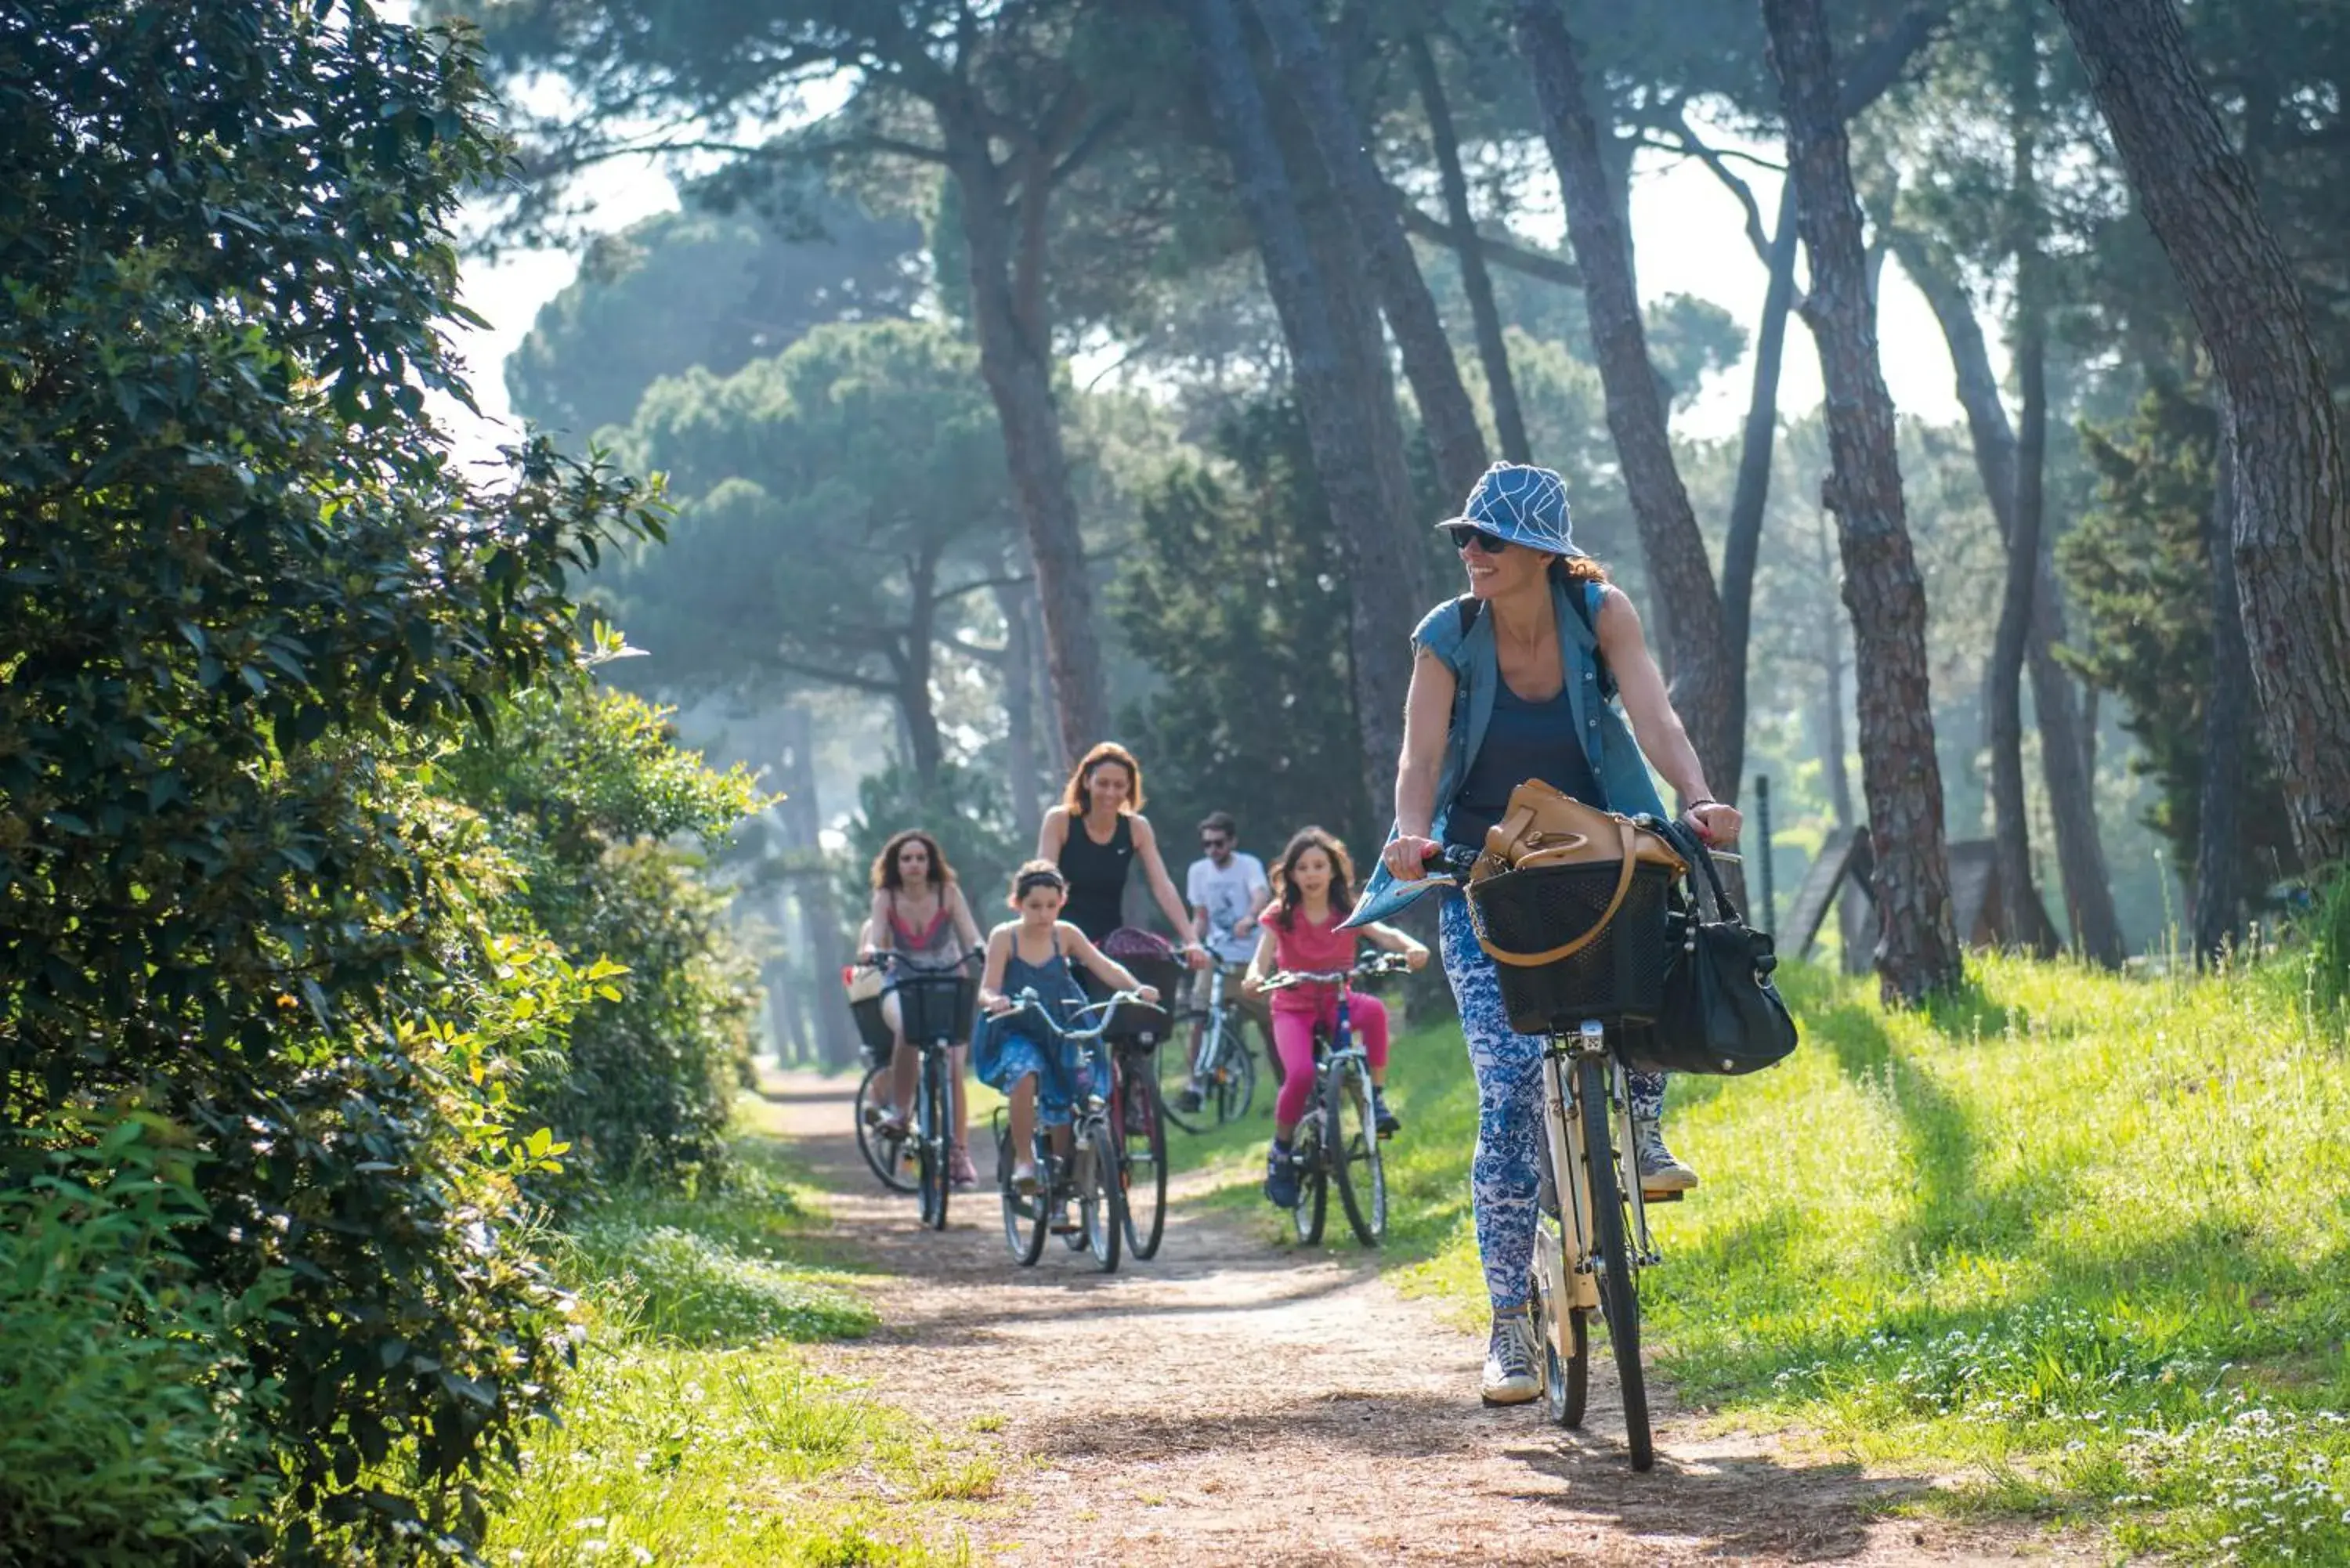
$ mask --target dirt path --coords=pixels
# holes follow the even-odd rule
[[[875,1293],[886,1327],[869,1341],[824,1350],[827,1364],[951,1433],[987,1429],[1007,1459],[1002,1503],[971,1526],[979,1561],[1013,1563],[1908,1563],[2103,1561],[2091,1543],[1869,1515],[1925,1485],[1789,1454],[1767,1438],[1703,1436],[1667,1412],[1659,1421],[1657,1469],[1636,1476],[1626,1463],[1611,1372],[1597,1374],[1585,1431],[1562,1432],[1533,1407],[1487,1411],[1474,1396],[1483,1342],[1443,1324],[1428,1304],[1405,1299],[1358,1259],[1295,1253],[1227,1217],[1178,1202],[1158,1258],[1105,1277],[1054,1240],[1037,1267],[1019,1270],[1005,1254],[986,1148],[979,1192],[957,1198],[945,1235],[918,1230],[910,1201],[884,1194],[859,1160],[849,1129],[849,1086],[797,1075],[767,1085],[770,1117],[828,1188],[839,1248],[876,1274]]]

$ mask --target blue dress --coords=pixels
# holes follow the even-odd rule
[[[993,1021],[983,1037],[974,1066],[979,1078],[1008,1096],[1024,1077],[1036,1077],[1040,1124],[1046,1127],[1068,1125],[1076,1098],[1095,1092],[1090,1050],[1051,1035],[1024,1012]],[[1044,1006],[1066,1023],[1087,1001],[1063,951],[1055,929],[1053,958],[1039,965],[1023,959],[1016,931],[1013,938],[1001,988],[1004,995],[1016,997],[1024,990],[1033,990]]]

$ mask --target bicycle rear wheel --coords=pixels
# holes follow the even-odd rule
[[[1323,1119],[1317,1110],[1310,1109],[1295,1132],[1294,1157],[1298,1163],[1300,1180],[1298,1199],[1292,1211],[1294,1231],[1300,1244],[1315,1245],[1323,1240],[1327,1207],[1327,1176],[1321,1147],[1320,1126]]]
[[[942,1231],[946,1227],[950,1189],[951,1095],[947,1051],[942,1047],[923,1051],[920,1076],[915,1136],[919,1144],[917,1161],[921,1222],[930,1229]]]
[[[1628,1229],[1612,1137],[1609,1073],[1606,1062],[1593,1056],[1576,1062],[1576,1096],[1584,1126],[1587,1179],[1598,1250],[1599,1295],[1617,1369],[1633,1469],[1645,1472],[1653,1466],[1654,1453],[1639,1349],[1639,1303],[1628,1241]]]
[[[1194,1039],[1211,1067],[1215,1054],[1223,1048],[1222,1043],[1204,1033],[1212,1021],[1212,1014],[1195,1008],[1174,1015],[1168,1036],[1158,1050],[1154,1074],[1166,1119],[1189,1133],[1205,1131],[1213,1112],[1207,1101],[1212,1097],[1213,1082],[1202,1084],[1202,1106],[1189,1112],[1177,1109],[1177,1101],[1192,1085]]]
[[[1378,1246],[1387,1222],[1387,1196],[1380,1147],[1372,1118],[1371,1084],[1367,1065],[1361,1060],[1347,1060],[1332,1073],[1327,1087],[1324,1139],[1333,1179],[1348,1220],[1361,1245]]]
[[[1102,1272],[1114,1272],[1118,1265],[1122,1236],[1126,1222],[1119,1182],[1117,1148],[1107,1122],[1098,1120],[1081,1129],[1081,1139],[1075,1154],[1076,1189],[1085,1247],[1093,1254]]]
[[[1155,1075],[1138,1071],[1122,1074],[1118,1087],[1121,1114],[1118,1138],[1120,1188],[1127,1241],[1135,1258],[1142,1261],[1154,1257],[1163,1235],[1169,1177],[1165,1113]]]
[[[999,1125],[996,1136],[998,1177],[1004,1234],[1008,1251],[1018,1264],[1032,1267],[1041,1256],[1046,1237],[1048,1208],[1042,1194],[1023,1198],[1014,1182],[1014,1156],[1009,1133]]]
[[[913,1192],[917,1188],[910,1165],[910,1139],[884,1137],[868,1119],[886,1100],[891,1067],[887,1062],[868,1069],[858,1085],[854,1103],[855,1131],[860,1154],[886,1189],[899,1192]]]

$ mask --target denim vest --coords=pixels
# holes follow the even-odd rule
[[[1586,803],[1628,815],[1666,815],[1660,797],[1617,703],[1602,693],[1596,634],[1602,586],[1596,583],[1555,583],[1552,588],[1567,692],[1578,736],[1606,799]],[[1500,677],[1492,613],[1480,614],[1463,636],[1460,601],[1451,599],[1431,610],[1412,634],[1413,648],[1432,653],[1453,672],[1456,688],[1430,836],[1441,841],[1449,815],[1487,733]],[[1349,927],[1386,919],[1416,899],[1428,887],[1399,884],[1383,864],[1375,869],[1347,923]],[[1566,596],[1571,591],[1584,591],[1589,618],[1577,614]],[[1398,835],[1391,824],[1388,842]]]

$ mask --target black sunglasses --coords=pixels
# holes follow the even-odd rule
[[[1509,547],[1509,541],[1465,522],[1442,524],[1443,529],[1456,550],[1474,547],[1486,555],[1498,555]]]
[[[1227,846],[1232,840],[1222,836],[1204,836],[1201,841],[1202,848],[1212,851]]]

